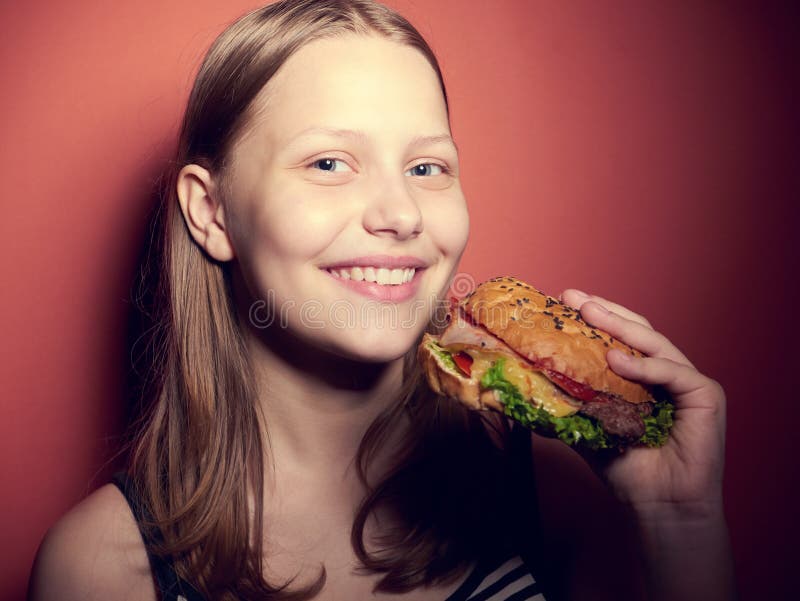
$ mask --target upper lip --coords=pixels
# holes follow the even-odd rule
[[[426,262],[418,257],[410,256],[375,255],[351,258],[320,266],[323,269],[336,269],[352,267],[373,267],[393,269],[400,268],[423,268],[427,266]]]

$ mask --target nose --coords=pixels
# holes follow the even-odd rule
[[[423,229],[423,219],[419,206],[404,181],[398,181],[383,186],[374,192],[373,197],[364,211],[363,220],[364,229],[377,236],[392,237],[403,240],[419,235]]]

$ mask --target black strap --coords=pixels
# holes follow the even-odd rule
[[[179,601],[179,595],[186,601],[205,601],[201,595],[189,584],[178,576],[171,562],[166,558],[153,554],[150,546],[154,543],[158,544],[163,541],[162,534],[158,531],[145,530],[142,526],[143,522],[152,522],[152,516],[141,501],[131,480],[126,472],[119,472],[113,475],[112,481],[120,490],[130,506],[145,544],[153,576],[160,594],[161,601]]]

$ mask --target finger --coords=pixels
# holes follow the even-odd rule
[[[566,289],[560,297],[565,303],[573,307],[580,309],[584,302],[593,301],[626,318],[652,328],[650,322],[643,316],[634,312],[623,306],[596,295],[591,295],[576,289]]]
[[[693,367],[688,358],[664,335],[643,324],[606,310],[602,305],[594,301],[590,301],[581,306],[581,315],[586,322],[603,330],[634,348],[651,357],[664,358]]]
[[[646,357],[642,358],[634,357],[616,349],[612,349],[607,354],[607,360],[611,368],[620,376],[643,383],[662,386],[674,397],[678,406],[690,404],[710,408],[718,408],[713,405],[713,399],[720,398],[718,394],[702,395],[696,394],[704,389],[719,388],[719,384],[702,374],[692,367],[678,363],[666,358]],[[692,399],[703,400],[699,405],[692,403]]]

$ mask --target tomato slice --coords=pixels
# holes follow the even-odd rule
[[[467,353],[463,351],[459,351],[453,355],[454,362],[457,366],[467,377],[471,377],[471,366],[473,362],[472,356]]]

